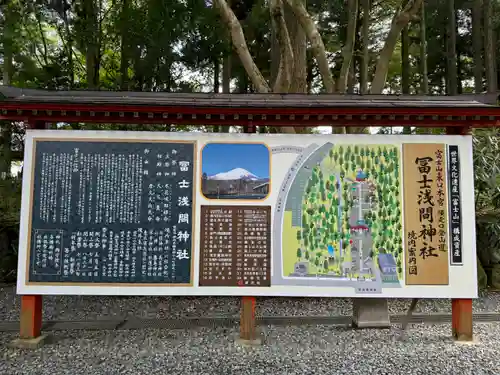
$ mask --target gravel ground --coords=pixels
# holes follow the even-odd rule
[[[157,318],[238,316],[240,309],[240,298],[230,297],[113,297],[91,296],[45,296],[43,306],[45,320],[85,320],[106,319],[130,316],[146,318]],[[278,298],[259,298],[257,302],[257,314],[261,316],[325,316],[352,315],[352,308],[350,299],[335,298]],[[16,295],[14,286],[0,287],[0,321],[6,321],[19,320],[19,312],[20,298]],[[474,312],[500,312],[500,293],[483,293],[474,303]],[[451,313],[451,304],[449,299],[433,300],[420,300],[415,313]],[[410,300],[402,299],[393,299],[388,301],[391,314],[404,313],[410,305]]]
[[[215,329],[203,328],[187,330],[158,330],[79,332],[56,332],[52,338],[52,342],[35,351],[13,349],[5,345],[15,336],[11,335],[0,336],[0,375],[104,374],[108,375],[203,374],[239,375],[254,374],[290,375],[297,374],[385,374],[394,375],[401,374],[476,375],[500,373],[499,324],[477,324],[474,329],[477,342],[470,345],[454,343],[451,338],[450,325],[425,326],[416,325],[404,333],[395,327],[391,330],[353,330],[329,326],[273,327],[263,327],[265,341],[263,346],[255,348],[242,348],[234,344],[235,330],[219,328]]]

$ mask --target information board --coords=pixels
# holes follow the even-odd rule
[[[113,283],[146,283],[191,285],[192,281],[193,201],[195,161],[195,142],[162,142],[104,141],[96,139],[87,141],[63,140],[36,141],[33,146],[34,153],[33,184],[34,190],[30,224],[31,228],[29,270],[29,282]]]
[[[137,132],[29,130],[26,137],[19,253],[18,292],[22,294],[159,295],[232,295],[438,298],[473,298],[477,296],[472,149],[471,136],[302,135],[298,137],[285,135]]]
[[[270,259],[271,211],[269,206],[201,206],[200,286],[270,286],[270,272],[271,266]]]

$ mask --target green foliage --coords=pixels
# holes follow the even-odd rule
[[[500,264],[500,152],[499,131],[495,129],[491,130],[475,130],[473,140],[474,144],[475,190],[477,255],[483,267],[490,267]]]
[[[252,86],[229,42],[227,30],[216,10],[204,0],[183,1],[175,0],[103,0],[74,0],[28,1],[12,0],[0,4],[1,71],[5,73],[7,52],[12,54],[12,66],[9,73],[10,84],[24,88],[83,89],[89,86],[89,70],[97,69],[96,88],[103,90],[126,89],[140,91],[213,91],[219,89],[223,58],[231,57],[230,84],[242,92],[253,91]],[[496,166],[499,153],[496,132],[477,132],[474,143],[478,251],[482,263],[486,265],[500,262],[499,247],[500,230],[498,221],[499,197]],[[396,197],[400,194],[399,174],[400,168],[395,150],[390,148],[374,150],[367,146],[340,147],[329,152],[329,158],[342,167],[341,174],[342,180],[360,167],[378,184],[389,186],[376,194],[380,205],[386,208],[383,216],[375,214],[370,225],[376,236],[382,240],[384,232],[400,233],[394,217],[401,216],[399,199],[388,200],[387,196]],[[345,0],[307,2],[307,7],[317,24],[330,58],[334,78],[338,77],[342,56],[339,52],[345,43],[348,18]],[[430,93],[444,94],[446,81],[446,63],[444,2],[426,2],[426,20],[428,40],[428,70]],[[271,73],[271,46],[270,17],[267,1],[256,0],[242,25],[252,57],[265,78],[269,80]],[[471,37],[470,13],[464,1],[456,1],[457,15],[459,67],[459,92],[470,92],[474,64]],[[369,75],[373,73],[379,50],[387,33],[387,25],[401,4],[401,0],[389,0],[372,4],[369,49],[370,58]],[[349,211],[352,204],[333,184],[324,185],[332,176],[321,176],[316,170],[313,183],[306,188],[310,206],[329,200],[336,206],[343,197],[345,202],[343,212]],[[338,226],[337,212],[326,207],[324,212],[305,215],[304,228],[299,234],[307,246],[318,246],[325,241],[317,241],[311,234],[316,225]],[[62,128],[164,131],[193,130],[188,126],[154,125],[72,124]],[[387,83],[388,93],[401,92],[401,48],[398,43],[390,62]],[[19,199],[10,187],[3,187],[0,228],[12,228],[12,214]],[[418,43],[411,43],[410,50],[411,93],[417,93],[420,84]],[[322,91],[321,81],[309,47],[307,76],[309,91]],[[499,5],[494,3],[493,26],[498,33],[500,27]],[[418,22],[412,22],[409,27],[412,41],[418,32]],[[22,144],[22,132],[12,143]],[[359,61],[356,62],[355,76],[359,78]],[[442,134],[442,129],[433,129],[431,134]],[[215,127],[204,127],[202,131],[214,131]],[[387,169],[381,161],[385,156],[388,161]],[[356,51],[362,44],[357,36]],[[96,47],[95,56],[89,54]],[[263,126],[263,131],[274,131]],[[320,188],[311,190],[318,183]]]
[[[11,282],[15,281],[16,275],[15,271],[17,268],[17,245],[18,239],[19,219],[21,196],[21,180],[18,178],[0,179],[0,282]]]

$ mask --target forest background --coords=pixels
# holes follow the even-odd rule
[[[498,34],[500,30],[500,2],[496,0],[136,0],[5,0],[0,3],[0,65],[2,84],[25,88],[148,91],[152,92],[297,93],[411,94],[454,95],[465,93],[497,93],[500,65]],[[499,131],[492,130],[474,130],[474,149],[477,233],[478,274],[480,286],[500,288],[500,154]],[[21,181],[19,172],[22,161],[25,124],[2,121],[0,125],[0,282],[13,282],[16,276]],[[212,126],[200,127],[164,125],[63,124],[47,124],[51,128],[171,131],[242,132],[240,127]],[[321,132],[350,133],[376,132],[386,134],[401,132],[407,134],[444,133],[443,129],[402,128],[397,131],[384,128],[290,128],[282,130],[291,133]],[[271,127],[258,127],[260,133],[276,133],[281,130]]]

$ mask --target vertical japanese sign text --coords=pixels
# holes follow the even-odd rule
[[[404,214],[406,261],[405,267],[406,285],[449,285],[449,270],[447,236],[447,195],[446,183],[443,172],[445,149],[444,144],[403,144],[404,177]]]

